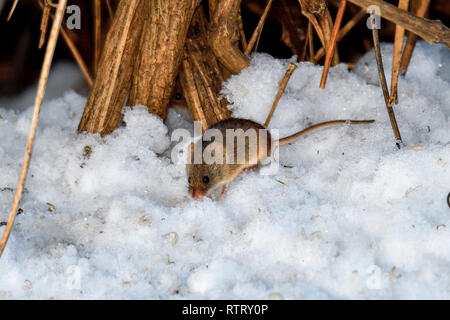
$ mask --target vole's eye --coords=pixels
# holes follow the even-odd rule
[[[205,183],[206,184],[210,182],[208,181],[210,181],[208,176],[204,176],[202,179],[203,183]]]
[[[190,176],[188,179],[188,182],[190,185],[192,180]]]

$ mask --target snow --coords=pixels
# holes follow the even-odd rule
[[[405,146],[397,150],[378,81],[373,52],[363,57],[351,73],[343,63],[331,69],[325,90],[318,89],[322,68],[303,62],[293,74],[269,127],[279,130],[282,137],[317,122],[335,119],[376,119],[375,124],[324,129],[280,149],[281,166],[276,175],[262,175],[259,171],[241,174],[230,186],[226,197],[220,201],[205,199],[194,201],[188,195],[184,167],[170,160],[170,133],[178,127],[191,128],[190,120],[175,110],[170,110],[167,126],[141,106],[123,111],[126,124],[104,138],[91,134],[75,134],[86,98],[70,90],[44,102],[26,189],[9,243],[0,261],[0,299],[159,299],[413,299],[450,299],[450,211],[446,203],[450,185],[450,54],[446,47],[418,42],[406,79],[399,82],[399,102],[395,110]],[[289,60],[278,60],[264,54],[254,54],[249,68],[228,80],[223,89],[234,115],[264,122]],[[2,104],[0,126],[0,221],[6,221],[17,181],[33,109],[15,111]],[[383,48],[386,76],[390,78],[392,45],[386,43]]]

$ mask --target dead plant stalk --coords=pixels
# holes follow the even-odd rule
[[[54,20],[52,26],[44,58],[35,101],[29,136],[27,141],[26,150],[18,183],[8,220],[0,244],[0,257],[1,257],[11,232],[18,209],[29,167],[33,148],[38,124],[40,111],[44,96],[50,69],[62,21],[65,11],[67,0],[59,0]]]
[[[250,54],[256,42],[260,35],[262,29],[264,25],[266,19],[271,7],[273,0],[269,0],[263,13],[253,34],[245,50],[245,54]]]
[[[271,119],[280,99],[286,87],[291,76],[297,67],[297,65],[293,63],[290,63],[286,70],[285,74],[281,80],[279,84],[279,88],[276,96],[273,103],[270,111],[264,124],[266,128],[269,124]]]
[[[397,147],[400,148],[401,138],[400,132],[397,123],[393,109],[389,104],[389,92],[385,76],[380,47],[378,31],[375,24],[375,20],[372,20],[372,31],[376,61],[377,65],[380,82],[382,89],[385,102],[387,110],[390,120],[394,135],[397,141],[396,142]]]
[[[331,36],[329,48],[328,46],[327,51],[325,62],[321,79],[320,84],[320,88],[325,88],[325,86],[329,70],[333,56],[335,51],[337,39],[337,35],[340,27],[347,2],[347,0],[341,0],[336,17]]]
[[[405,29],[399,25],[396,25],[394,44],[393,60],[391,80],[391,93],[389,103],[391,106],[398,103],[398,80],[400,67],[400,63],[402,52],[403,42],[405,33]],[[409,6],[409,0],[399,0],[398,8],[402,10],[407,11]]]
[[[403,51],[400,67],[401,76],[405,76],[417,39],[417,35],[408,31],[407,43],[406,41],[405,47]],[[428,9],[431,0],[419,0],[419,6],[416,12],[416,16],[420,18],[424,18]]]

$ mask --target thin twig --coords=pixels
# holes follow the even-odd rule
[[[402,51],[405,29],[398,25],[396,25],[394,43],[393,62],[392,66],[391,85],[390,105],[397,104],[398,102],[398,80],[400,67],[400,63]],[[399,0],[398,8],[402,10],[407,11],[409,6],[409,0]]]
[[[43,10],[41,21],[41,25],[40,28],[41,32],[40,39],[38,47],[40,50],[45,42],[45,39],[47,30],[48,22],[51,11],[51,7],[48,2],[48,0],[46,0],[45,3]]]
[[[45,54],[37,91],[35,102],[34,111],[31,124],[29,136],[27,141],[26,150],[19,179],[11,209],[7,223],[0,245],[0,257],[1,257],[11,232],[18,209],[30,163],[31,156],[34,144],[39,118],[40,111],[43,100],[47,82],[60,28],[65,11],[67,0],[59,0],[55,18],[53,22]]]
[[[92,87],[93,85],[93,80],[88,70],[88,68],[81,55],[71,38],[70,36],[62,25],[61,28],[60,33],[79,67],[81,70],[89,86]],[[41,0],[39,3],[41,7],[41,8],[45,8]],[[53,19],[54,19],[54,15],[50,15]],[[47,1],[49,0],[44,0]]]
[[[314,45],[313,30],[311,21],[308,21],[307,34],[309,45],[309,55],[310,61],[314,64],[316,64],[315,56],[314,51]]]
[[[70,51],[81,70],[86,80],[90,87],[94,86],[93,85],[93,80],[88,70],[88,68],[81,55],[69,35],[66,31],[64,27],[62,27],[61,30],[61,35],[63,38]]]
[[[337,42],[338,42],[347,35],[356,24],[358,24],[361,19],[366,15],[366,11],[365,9],[361,9],[357,14],[353,16],[351,20],[346,23],[339,31],[337,37]],[[323,46],[316,52],[315,57],[315,61],[319,61],[325,54],[325,50]]]
[[[302,49],[299,58],[298,56],[298,61],[304,61],[306,57],[306,54],[309,42],[309,32],[307,32],[305,37]],[[308,26],[310,26],[309,23]]]
[[[283,93],[292,74],[295,70],[297,67],[297,65],[293,63],[290,63],[286,70],[285,74],[284,75],[279,84],[279,88],[270,111],[264,124],[266,128],[269,124],[274,112]]]
[[[12,6],[9,14],[7,18],[7,21],[9,21],[13,14],[15,10],[19,0],[15,0],[15,1]]]
[[[389,92],[385,76],[380,47],[379,41],[378,30],[375,24],[375,19],[372,19],[372,31],[374,46],[375,55],[377,64],[378,72],[385,102],[387,110],[396,141],[397,148],[400,148],[400,143],[402,142],[401,137],[395,116],[392,106],[389,105]]]
[[[248,45],[245,34],[244,30],[242,17],[241,12],[241,10],[239,10],[238,19],[239,17],[239,28],[241,44],[244,53]]]
[[[112,19],[114,15],[113,12],[111,5],[110,0],[106,0],[107,10],[108,8],[109,17]]]
[[[5,226],[7,225],[7,221],[1,221],[0,223],[0,227]],[[19,208],[17,213],[16,216],[17,216],[23,213],[23,209],[21,208]]]
[[[325,88],[325,86],[329,70],[333,56],[335,52],[338,31],[339,31],[343,16],[346,6],[348,0],[341,0],[336,17],[331,36],[330,43],[329,47],[327,48],[327,52],[324,66],[320,83],[320,88]]]
[[[262,32],[260,32],[258,35],[256,42],[253,49],[253,52],[257,52],[259,45],[262,34]],[[262,29],[264,26],[265,22],[264,21],[263,26],[261,29],[262,31]]]
[[[269,0],[269,1],[264,11],[252,36],[249,42],[245,51],[246,54],[250,54],[255,44],[260,35],[261,30],[263,26],[272,4],[273,0]]]
[[[94,0],[93,4],[94,8],[93,12],[94,24],[94,74],[96,74],[100,57],[101,35],[101,4],[100,0]]]
[[[402,76],[406,75],[407,70],[417,39],[417,35],[408,31],[407,41],[404,48],[401,61],[400,68],[400,72]],[[429,6],[431,0],[419,0],[419,6],[415,13],[417,17],[424,18]]]

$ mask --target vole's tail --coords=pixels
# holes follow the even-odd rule
[[[290,143],[317,130],[347,123],[351,125],[372,123],[376,120],[331,120],[333,121],[329,121],[316,124],[294,134],[281,139],[278,142],[280,146],[283,145]]]

